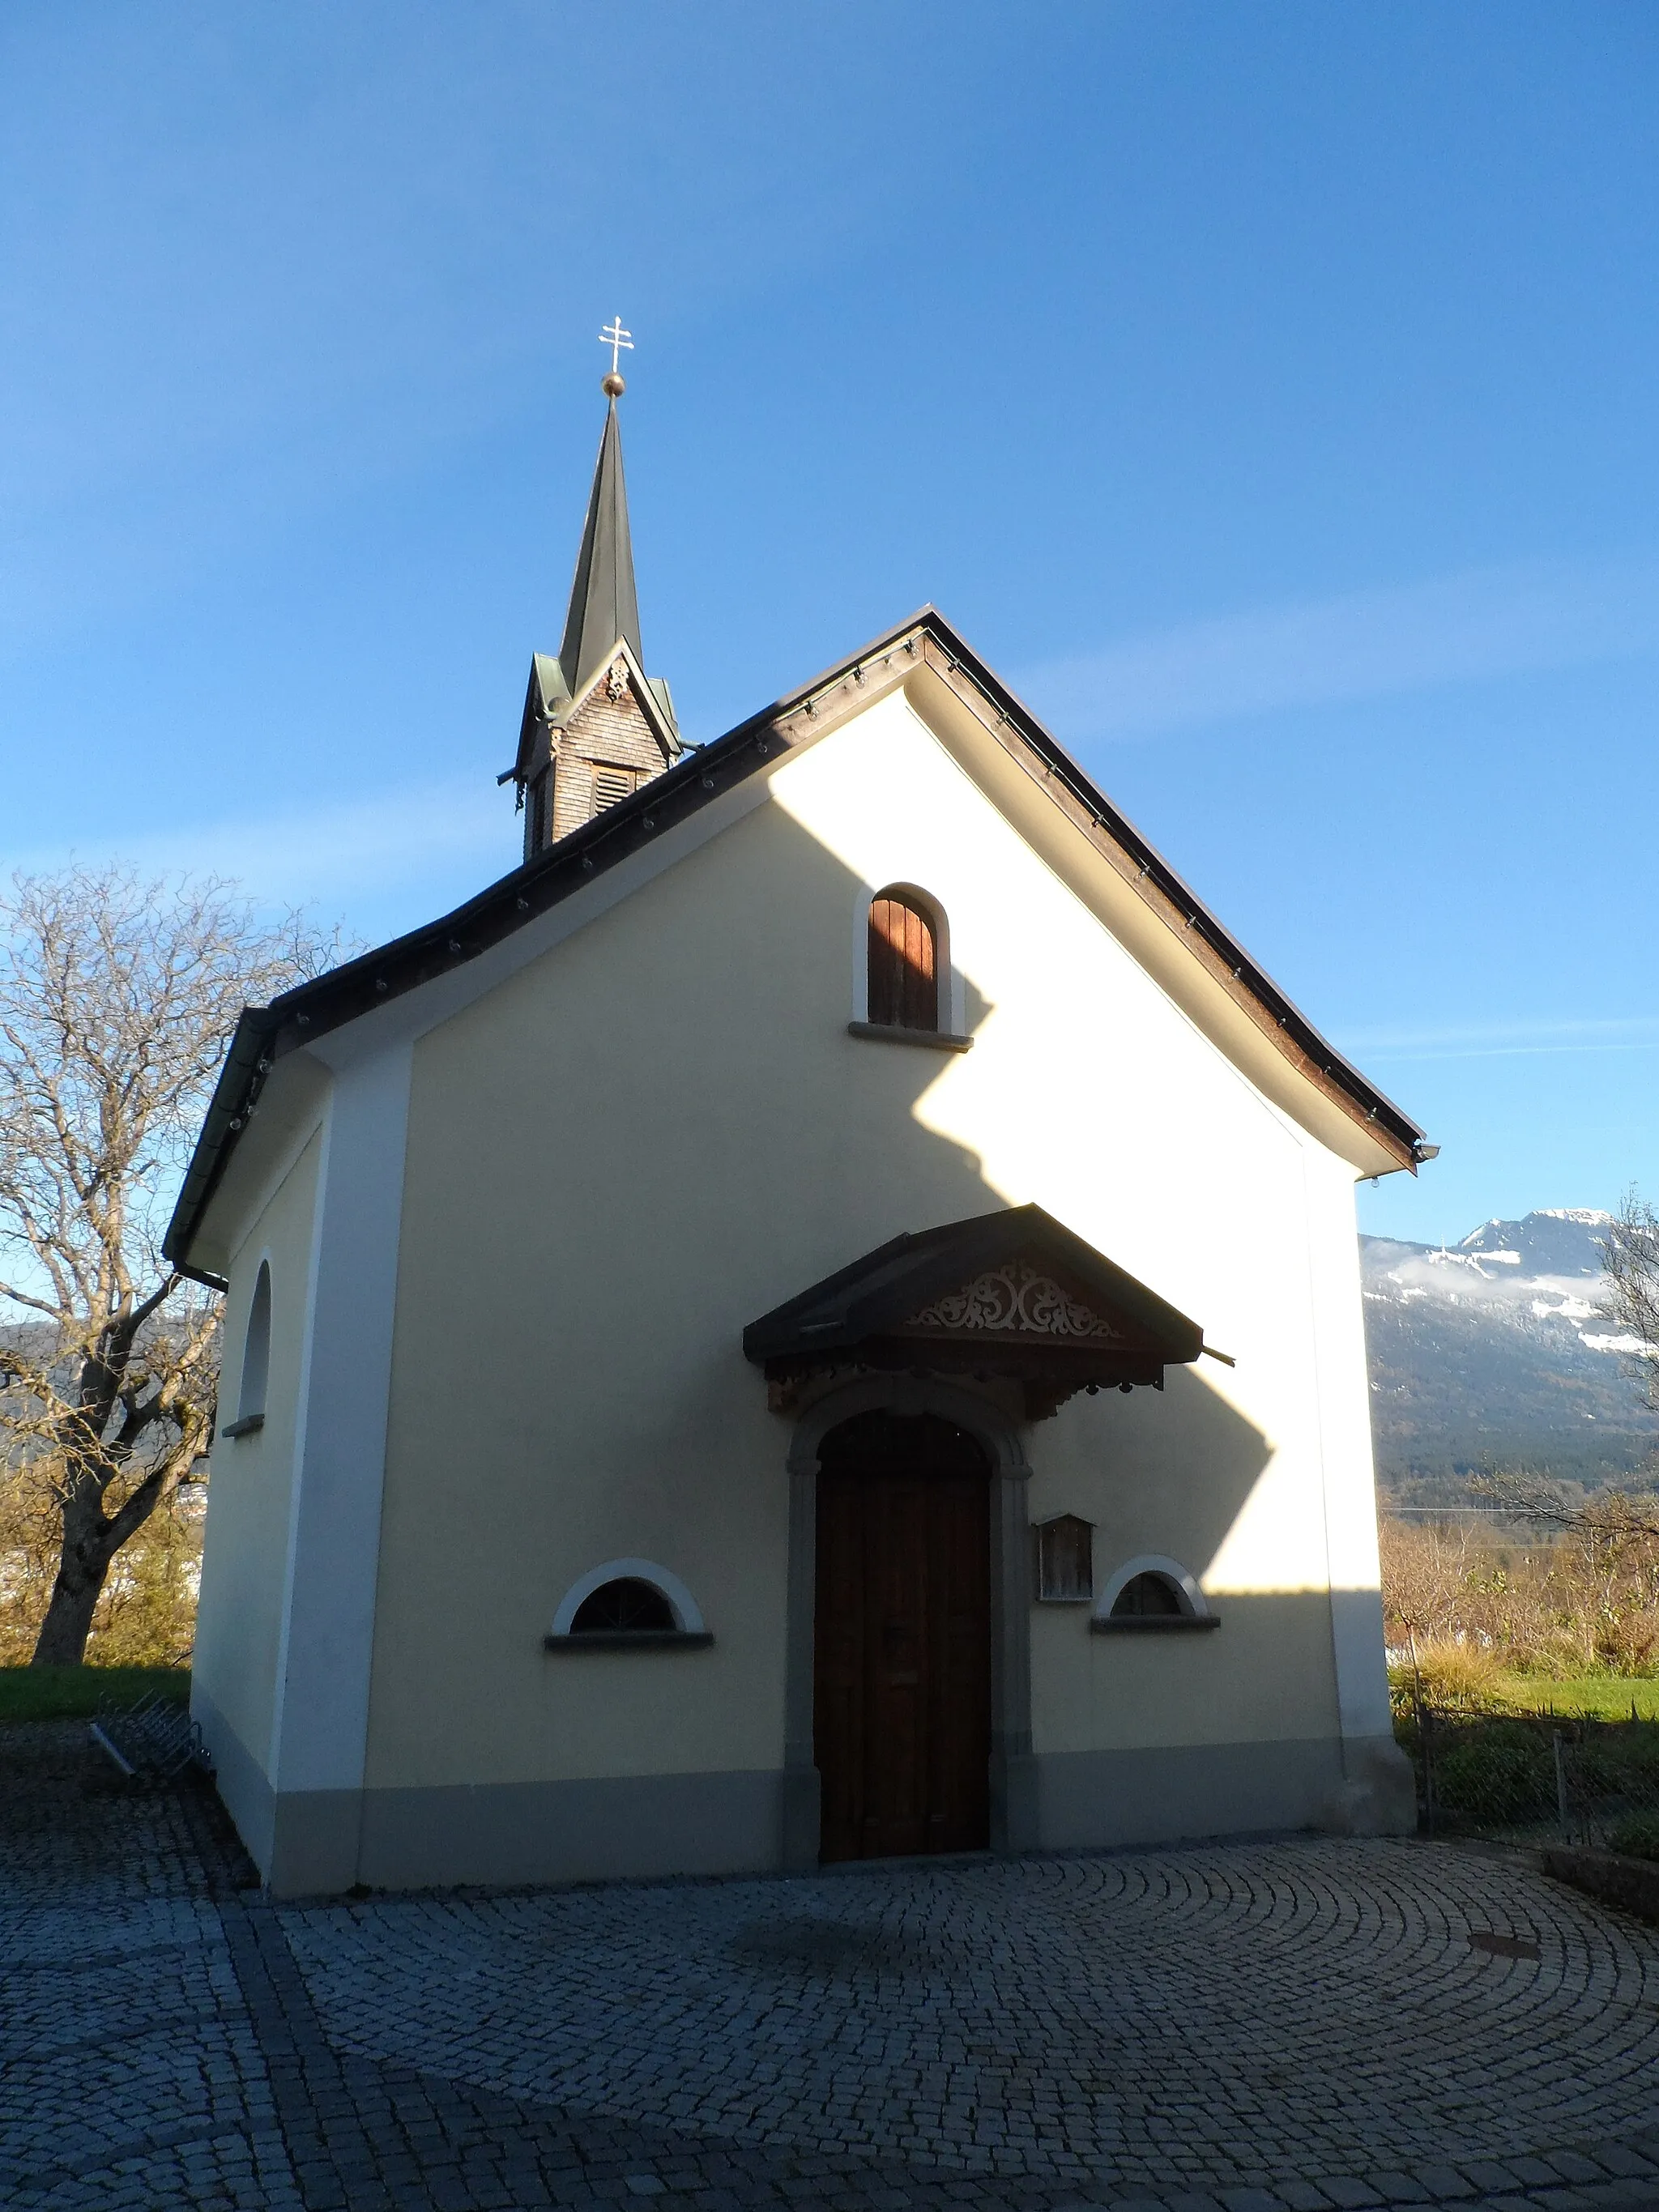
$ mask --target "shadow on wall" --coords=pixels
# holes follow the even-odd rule
[[[1027,1063],[1008,1065],[1027,1024],[999,1036],[996,998],[961,957],[973,935],[923,854],[858,872],[783,808],[771,805],[711,845],[690,868],[719,871],[743,840],[755,844],[768,929],[756,932],[747,910],[714,948],[700,929],[688,929],[672,949],[674,993],[710,1028],[735,1003],[779,1043],[776,1064],[763,1060],[736,1104],[729,1090],[688,1112],[685,1128],[697,1155],[719,1160],[704,1191],[683,1189],[679,1202],[703,1208],[712,1192],[737,1201],[755,1224],[755,1273],[744,1322],[904,1231],[915,1231],[1040,1196],[1081,1236],[1091,1232],[1053,1174],[1057,1126],[1064,1121],[1099,1133],[1084,1146],[1096,1217],[1102,1188],[1145,1178],[1154,1151],[1144,1122],[1155,1113],[1158,1073],[1082,1096],[1074,1043],[1079,1029],[1115,1020],[1112,1005],[1079,1002],[1073,985],[1056,981],[1068,957],[1054,915],[1007,884],[996,887],[999,991],[1009,994],[1012,977],[1030,977],[1057,1010]],[[1042,1429],[1042,1461],[1087,1471],[1096,1480],[1092,1511],[1105,1546],[1175,1555],[1202,1582],[1273,1456],[1267,1437],[1201,1369],[1171,1369],[1164,1391],[1075,1397]],[[943,902],[961,1027],[975,1042],[967,1057],[848,1037],[871,885],[902,879]],[[790,1079],[803,1020],[820,1033],[831,1060],[836,1112],[825,1115]],[[1097,1500],[1100,1476],[1119,1474],[1128,1497],[1121,1528]],[[1000,1172],[994,1178],[981,1152],[939,1125],[949,1120],[995,1140]],[[1014,1115],[1030,1132],[1024,1146],[1003,1141]],[[772,1127],[787,1130],[787,1142],[775,1153],[765,1140]],[[1023,1148],[1029,1173],[1018,1182],[1006,1168]],[[1122,1265],[1125,1251],[1096,1232],[1101,1249]],[[1171,1296],[1170,1284],[1146,1268],[1150,1288]],[[1215,1170],[1224,1206],[1237,1185]],[[1196,1164],[1185,1164],[1188,1211]],[[1054,896],[1086,927],[1067,892]],[[1212,1204],[1208,1223],[1227,1234]],[[711,1388],[707,1419],[719,1418]]]
[[[1181,1543],[1140,1547],[1175,1552],[1202,1583],[1274,1455],[1272,1446],[1260,1428],[1226,1400],[1200,1368],[1176,1367],[1166,1370],[1164,1392],[1138,1392],[1119,1400],[1091,1436],[1114,1477],[1135,1478],[1144,1492],[1136,1511],[1181,1536]]]
[[[745,1324],[890,1238],[1066,1189],[1073,1168],[1054,1169],[1056,1124],[1069,1116],[1098,1191],[1138,1177],[1143,1222],[1184,1139],[1160,1132],[1126,1139],[1130,1118],[1157,1119],[1163,1096],[1135,1075],[1108,1098],[1073,1047],[1079,1027],[1114,1019],[1066,983],[1065,919],[1031,887],[989,877],[969,888],[998,944],[996,989],[963,973],[961,1022],[976,1042],[966,1056],[853,1036],[855,951],[872,884],[909,879],[951,902],[940,831],[919,826],[915,856],[878,869],[849,836],[850,865],[778,804],[747,814],[420,1042],[410,1113],[369,1759],[371,1778],[454,1784],[613,1771],[618,1729],[627,1727],[641,1770],[730,1771],[764,1766],[777,1724],[779,1473],[787,1444],[739,1342]],[[1087,1510],[1106,1549],[1173,1554],[1202,1578],[1271,1457],[1265,1436],[1203,1375],[1177,1370],[1164,1392],[1075,1398],[1039,1431],[1047,1510]],[[541,1643],[560,1594],[597,1561],[625,1556],[661,1560],[682,1575],[720,1630],[700,1677],[720,1692],[688,1704],[677,1663],[654,1674],[648,1711],[609,1668],[584,1677],[584,1698],[547,1697]],[[1211,1237],[1236,1237],[1237,1170],[1208,1160]],[[1001,1033],[994,996],[1012,1004],[1026,975],[1046,979],[1040,1013]],[[1171,1286],[1121,1249],[1065,1206],[1052,1210],[1166,1296]],[[997,1148],[997,1180],[974,1145],[928,1125],[944,1113]],[[1048,1501],[1072,1468],[1093,1484],[1089,1507]],[[1188,1183],[1169,1213],[1193,1220],[1206,1198]],[[454,1542],[458,1481],[464,1484],[468,1540]]]
[[[651,1522],[658,1463],[683,1480],[702,1451],[718,1455],[745,1323],[890,1238],[1052,1194],[1053,1121],[1109,1115],[1113,1100],[1077,1097],[1068,1036],[1091,1012],[1074,1003],[1048,1067],[1010,1068],[990,993],[957,962],[959,1019],[975,1047],[966,1057],[848,1036],[872,883],[902,878],[941,898],[957,956],[965,936],[922,850],[901,868],[860,874],[781,805],[763,805],[574,937],[554,957],[569,986],[556,991],[556,1018],[512,1025],[505,1039],[514,1065],[473,1050],[465,1022],[453,1025],[464,1107],[457,1126],[442,1132],[443,1169],[424,1180],[444,1200],[429,1265],[434,1279],[494,1286],[485,1310],[519,1362],[544,1375],[550,1402],[581,1398],[611,1363],[621,1320],[629,1342],[685,1351],[682,1369],[605,1412],[641,1448],[615,1453],[616,1542]],[[1044,1429],[1044,1456],[1121,1465],[1157,1504],[1159,1528],[1136,1548],[1176,1552],[1201,1579],[1272,1455],[1266,1437],[1200,1372],[1173,1370],[1164,1392],[1073,1399]],[[1066,954],[1052,921],[1010,887],[994,920],[1010,972],[1050,976]],[[536,1227],[520,1295],[507,1286],[501,1251],[523,1221],[518,1165],[535,1158],[580,1163]],[[1030,1178],[991,1177],[981,1152],[929,1123],[947,1086],[962,1087],[961,1120],[1006,1130],[1030,1122]],[[714,1344],[688,1338],[684,1324],[686,1255],[696,1255]],[[1144,1135],[1133,1168],[1103,1141],[1090,1170],[1101,1179],[1146,1175]],[[441,1377],[453,1367],[454,1346],[434,1338],[431,1416],[442,1425]],[[1091,1231],[1060,1198],[1052,1209],[1085,1238]],[[411,1130],[411,1184],[422,1131]],[[463,1465],[477,1447],[456,1437]],[[404,1265],[425,1257],[410,1239]]]

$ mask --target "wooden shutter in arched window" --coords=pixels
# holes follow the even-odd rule
[[[936,963],[936,935],[933,921],[915,902],[895,890],[886,890],[872,901],[870,912],[868,967],[868,1020],[873,1024],[928,1031],[939,1030],[939,989]]]

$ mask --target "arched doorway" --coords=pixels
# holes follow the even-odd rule
[[[842,1423],[823,1438],[817,1482],[813,1756],[821,1778],[823,1861],[984,1849],[989,1842],[989,1761],[991,1738],[990,1461],[975,1438],[943,1417],[870,1411]]]

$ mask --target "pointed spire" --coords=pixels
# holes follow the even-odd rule
[[[514,764],[497,780],[514,782],[525,817],[526,860],[664,771],[684,751],[668,684],[644,672],[616,401],[625,387],[614,360],[632,341],[619,323],[602,337],[613,349],[613,368],[601,381],[608,404],[560,655],[534,655]]]
[[[641,658],[638,611],[616,398],[623,380],[614,374],[605,379],[609,400],[559,659],[570,695],[576,696],[622,640]]]

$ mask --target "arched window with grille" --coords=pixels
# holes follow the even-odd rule
[[[1214,1630],[1219,1624],[1195,1577],[1176,1559],[1159,1555],[1145,1555],[1125,1561],[1108,1580],[1091,1626],[1095,1631],[1116,1634]]]
[[[567,1590],[555,1614],[551,1632],[543,1640],[548,1651],[659,1646],[699,1646],[714,1641],[691,1592],[678,1577],[653,1561],[621,1558],[592,1569]]]
[[[935,917],[915,891],[899,886],[888,886],[872,898],[869,913],[867,1018],[871,1024],[936,1033],[940,1030],[939,928]]]
[[[1166,1574],[1153,1571],[1144,1571],[1132,1577],[1117,1594],[1109,1617],[1115,1619],[1176,1618],[1187,1611],[1179,1586]]]

